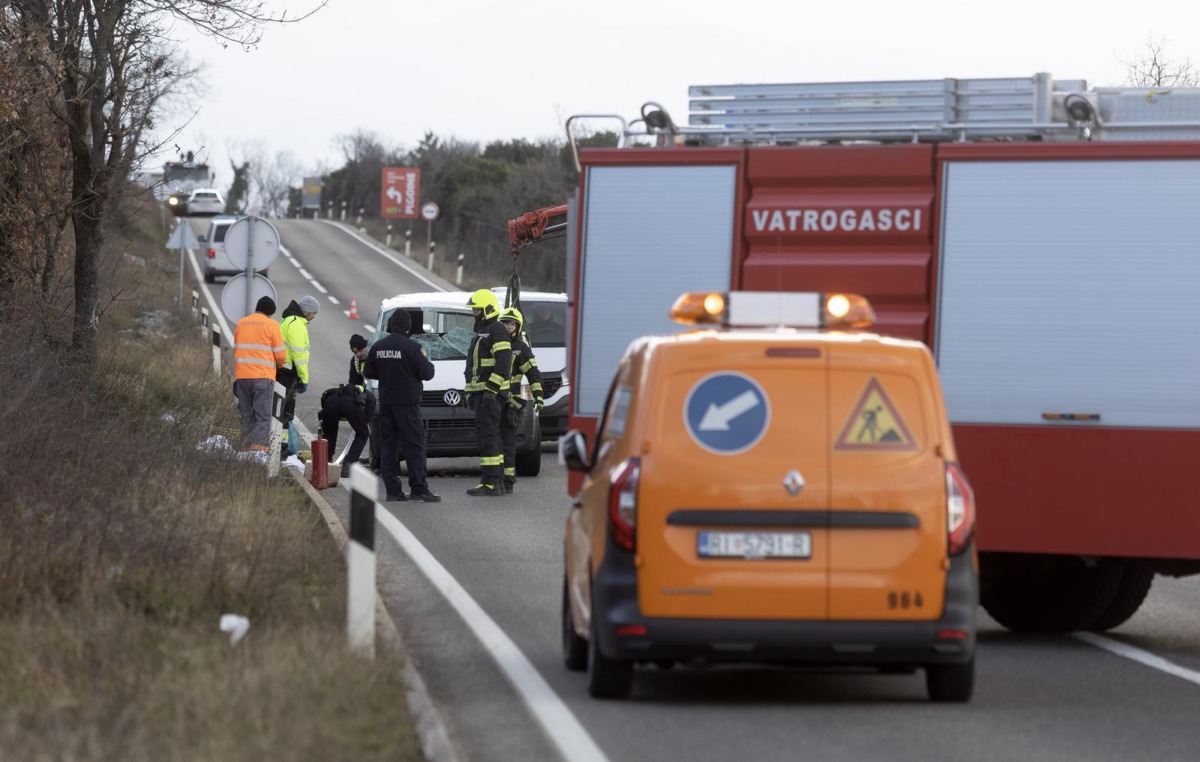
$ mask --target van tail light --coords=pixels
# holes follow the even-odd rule
[[[612,480],[609,496],[609,519],[611,535],[618,546],[630,551],[634,549],[637,506],[637,495],[640,472],[640,458],[628,458],[620,464]]]
[[[211,259],[215,259],[215,249],[213,248],[209,248],[207,254],[208,258]]]
[[[966,549],[971,538],[975,519],[975,509],[973,492],[964,474],[957,464],[949,462],[946,466],[946,499],[949,555],[957,555]]]

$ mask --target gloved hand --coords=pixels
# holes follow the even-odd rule
[[[469,409],[473,409],[473,393],[465,393],[462,398],[464,406]]]
[[[308,383],[300,382],[297,387],[297,393],[302,394],[306,392],[308,387]]]
[[[544,404],[544,400],[540,395],[534,398],[533,406],[535,413],[540,412]]]

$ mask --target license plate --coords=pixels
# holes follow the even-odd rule
[[[703,531],[698,533],[698,555],[703,558],[714,558],[731,557],[751,559],[784,558],[809,558],[812,552],[810,534],[806,532],[743,532]]]

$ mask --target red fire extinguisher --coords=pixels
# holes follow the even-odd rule
[[[328,441],[324,437],[322,428],[318,427],[317,438],[311,442],[311,461],[312,465],[311,484],[316,489],[326,489],[328,485]]]

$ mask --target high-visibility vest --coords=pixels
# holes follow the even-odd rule
[[[291,315],[284,319],[281,328],[286,349],[286,362],[290,363],[295,372],[300,383],[307,384],[309,380],[309,373],[310,341],[307,327],[308,321],[303,316]]]
[[[253,379],[264,378],[274,380],[276,375],[276,368],[285,362],[285,348],[279,324],[264,314],[256,312],[238,321],[235,329],[234,348],[235,379]]]

